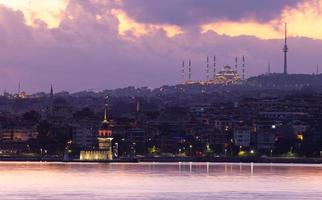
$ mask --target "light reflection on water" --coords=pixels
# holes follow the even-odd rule
[[[36,199],[47,200],[72,200],[131,199],[163,199],[167,200],[182,199],[283,199],[322,199],[322,165],[305,165],[257,164],[224,163],[220,164],[208,163],[158,163],[104,164],[74,163],[70,164],[60,163],[0,163],[0,200],[32,200]]]

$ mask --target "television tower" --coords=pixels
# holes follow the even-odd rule
[[[207,56],[206,70],[206,81],[208,85],[209,79],[209,56]]]
[[[285,41],[283,50],[284,54],[284,75],[288,74],[287,73],[287,55],[288,51],[287,40],[287,23],[285,23]]]

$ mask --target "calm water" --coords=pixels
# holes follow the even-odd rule
[[[65,199],[69,200],[124,199],[160,199],[164,200],[181,199],[189,200],[204,199],[257,199],[322,199],[322,165],[312,165],[240,164],[177,163],[165,164],[150,163],[130,164],[74,164],[52,163],[0,163],[0,200],[7,200],[41,200],[60,200]]]

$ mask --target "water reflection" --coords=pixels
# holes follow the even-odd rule
[[[296,199],[320,199],[322,182],[322,165],[293,165],[229,163],[181,163],[153,163],[121,164],[61,163],[0,163],[0,200],[25,199],[53,199],[57,200],[70,199],[90,200],[95,199],[281,199],[285,198]]]

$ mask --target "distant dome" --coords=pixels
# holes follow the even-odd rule
[[[231,67],[227,65],[225,67],[224,65],[224,70],[231,70]]]

